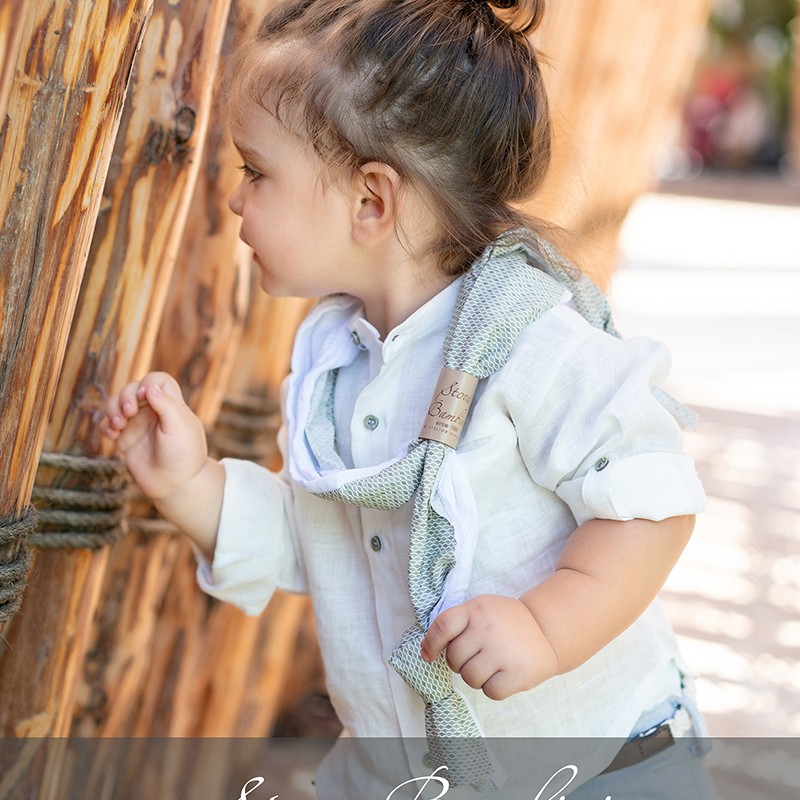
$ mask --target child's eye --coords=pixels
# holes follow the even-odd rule
[[[257,180],[262,174],[255,170],[246,164],[238,165],[238,169],[244,173],[244,174],[251,182]]]

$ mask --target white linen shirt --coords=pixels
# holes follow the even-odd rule
[[[669,356],[664,346],[643,337],[622,341],[590,326],[570,305],[567,290],[562,302],[522,332],[505,367],[480,384],[457,453],[470,481],[479,515],[479,533],[466,599],[483,594],[522,595],[552,573],[565,542],[578,525],[591,518],[656,520],[701,511],[706,502],[690,456],[683,453],[679,425],[650,392],[668,376]],[[402,738],[411,774],[421,774],[424,739],[424,705],[387,661],[414,617],[406,586],[411,503],[395,511],[361,509],[313,496],[290,482],[285,469],[280,476],[249,462],[226,459],[224,500],[213,565],[198,552],[198,583],[204,591],[258,615],[275,589],[311,593],[331,700],[348,736]],[[454,675],[455,685],[466,697],[488,737],[626,737],[640,714],[681,691],[676,641],[657,601],[633,625],[580,667],[502,701],[491,700]],[[334,413],[339,451],[348,467],[378,464],[400,455],[417,436],[442,364],[443,341],[461,281],[455,281],[388,334],[383,343],[356,300],[347,320],[358,356],[337,378]],[[337,762],[334,754],[316,780],[319,797],[353,797],[354,774],[384,767]],[[388,767],[381,791],[399,776]],[[285,428],[279,438],[285,451]]]

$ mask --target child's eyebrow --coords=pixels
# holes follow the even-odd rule
[[[234,139],[233,144],[235,148],[242,157],[246,160],[260,160],[259,154],[256,153],[247,148],[244,144],[237,143]]]

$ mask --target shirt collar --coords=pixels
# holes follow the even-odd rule
[[[363,305],[358,307],[347,322],[354,346],[364,349],[373,349],[373,347],[382,347],[383,359],[387,361],[408,344],[431,334],[445,331],[454,311],[463,276],[459,276],[388,333],[385,341],[381,341],[380,335],[376,328],[365,319]]]

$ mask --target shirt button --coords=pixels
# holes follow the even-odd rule
[[[382,549],[382,542],[379,536],[375,535],[370,538],[370,545],[373,551],[378,552]]]
[[[351,330],[351,339],[354,345],[358,347],[362,346],[359,334],[355,330]]]
[[[370,414],[364,418],[364,425],[368,430],[373,431],[378,427],[379,423],[379,419],[374,415]]]
[[[598,460],[594,466],[595,470],[599,472],[606,468],[609,463],[609,458],[603,457]]]
[[[433,768],[433,759],[430,753],[428,751],[422,758],[423,767],[424,766],[429,769]]]

